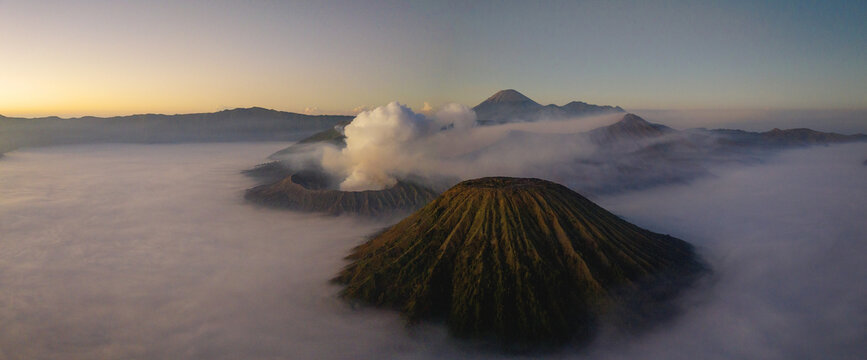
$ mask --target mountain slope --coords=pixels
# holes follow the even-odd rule
[[[315,144],[330,144],[341,147],[346,145],[345,141],[346,137],[343,133],[343,128],[351,122],[351,120],[340,121],[331,128],[318,132],[295,143],[268,156],[269,159],[274,160],[280,160],[282,157],[305,150],[308,145]]]
[[[611,125],[591,130],[588,134],[595,143],[602,145],[606,145],[624,141],[636,141],[655,138],[664,135],[676,132],[676,131],[664,125],[651,123],[634,114],[626,113],[621,120]]]
[[[378,306],[400,309],[410,321],[431,318],[444,318],[453,334],[460,337],[479,338],[493,337],[501,342],[521,344],[556,343],[570,339],[573,335],[585,339],[590,336],[597,320],[609,310],[623,304],[646,284],[664,284],[669,295],[685,283],[680,281],[700,272],[702,268],[690,244],[669,236],[654,233],[630,224],[563,186],[539,179],[503,178],[483,178],[460,183],[420,210],[355,249],[347,259],[353,260],[334,280],[346,285],[341,296]]]

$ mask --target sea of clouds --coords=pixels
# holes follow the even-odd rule
[[[353,308],[336,298],[339,288],[328,281],[341,267],[350,248],[391,221],[313,215],[260,208],[243,202],[242,193],[254,182],[238,174],[287,144],[261,143],[253,144],[139,145],[90,145],[18,150],[0,160],[0,359],[276,359],[507,358],[450,340],[441,325],[406,326],[395,312]],[[556,359],[697,359],[757,358],[768,359],[867,359],[867,268],[863,261],[867,246],[867,144],[853,144],[785,151],[758,165],[721,167],[693,182],[591,199],[635,224],[693,242],[714,270],[714,276],[683,298],[682,315],[639,336],[625,337],[605,333],[586,349],[567,348],[544,356]],[[474,175],[497,175],[494,168],[475,170]],[[521,175],[521,166],[514,166],[508,175]]]

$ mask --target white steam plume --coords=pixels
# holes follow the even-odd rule
[[[414,112],[408,107],[396,102],[392,102],[384,106],[360,113],[344,130],[346,138],[346,147],[341,150],[327,148],[323,151],[322,164],[325,169],[343,178],[339,188],[346,191],[355,191],[381,189],[394,185],[397,181],[396,176],[403,173],[422,157],[423,153],[412,151],[410,144],[437,132],[452,129],[466,129],[474,125],[476,118],[475,113],[466,106],[458,104],[448,104],[438,111],[430,118]]]

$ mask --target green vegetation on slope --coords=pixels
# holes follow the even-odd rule
[[[647,284],[667,284],[674,288],[681,280],[702,270],[690,244],[669,236],[654,233],[626,222],[564,186],[538,179],[500,178],[483,178],[460,183],[420,210],[355,249],[347,259],[353,260],[334,280],[345,285],[342,296],[369,304],[399,309],[412,322],[427,318],[444,318],[450,330],[457,337],[497,339],[505,343],[531,344],[560,342],[573,338],[588,339],[597,320],[611,308],[627,301],[626,295],[638,293]]]

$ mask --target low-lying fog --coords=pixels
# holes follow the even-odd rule
[[[0,359],[232,359],[501,358],[453,343],[439,326],[406,328],[396,313],[366,309],[355,311],[334,296],[338,288],[327,281],[344,264],[342,257],[366,235],[387,223],[306,215],[252,206],[243,202],[242,191],[254,183],[238,174],[287,144],[137,145],[97,145],[18,150],[0,161]],[[764,165],[718,168],[713,176],[695,182],[593,200],[645,228],[672,234],[695,244],[717,273],[713,285],[687,296],[684,315],[642,336],[623,340],[604,336],[585,350],[564,349],[550,358],[648,358],[671,359],[759,358],[770,359],[817,358],[867,358],[867,265],[863,263],[867,242],[867,145],[856,144],[782,152]]]

